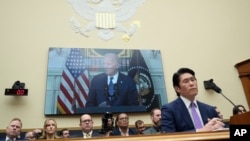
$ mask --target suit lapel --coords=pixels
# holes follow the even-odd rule
[[[190,128],[188,129],[193,128],[194,128],[193,122],[189,113],[188,109],[184,103],[181,99],[182,98],[178,98],[178,104],[179,102],[178,106],[181,107],[176,109],[181,109],[182,116],[181,119],[182,117],[185,123],[185,125],[189,126],[186,128]]]

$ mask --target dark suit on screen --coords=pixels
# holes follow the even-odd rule
[[[121,73],[120,72],[117,81],[115,85],[116,91],[115,89],[115,94],[112,98],[114,99],[110,100],[109,98],[108,87],[107,81],[108,77],[105,73],[103,73],[96,76],[92,79],[91,85],[89,91],[86,107],[95,107],[97,106],[104,107],[108,105],[111,106],[127,106],[138,105],[138,96],[137,92],[136,85],[133,79]]]
[[[195,128],[190,115],[187,108],[184,103],[180,97],[177,98],[177,99],[170,103],[163,105],[161,109],[162,112],[161,129],[162,132],[176,132],[191,131],[195,131]],[[211,118],[218,117],[219,117],[216,111],[215,110],[214,106],[211,106],[201,102],[197,101],[197,106],[198,104],[199,109],[203,122],[204,126],[208,121],[208,118],[213,119]]]

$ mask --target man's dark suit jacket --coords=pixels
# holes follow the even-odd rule
[[[121,133],[119,129],[120,128],[115,128],[111,133],[110,131],[110,136],[114,136],[121,135]],[[129,135],[133,135],[138,134],[135,130],[129,128],[129,132],[128,133]]]
[[[106,102],[108,105],[113,106],[127,106],[138,105],[138,96],[135,81],[131,78],[121,73],[119,73],[119,74],[116,86],[114,86],[118,89],[116,91],[117,95],[114,97],[114,101],[112,102],[109,101],[108,97],[109,93],[108,95],[107,75],[104,73],[103,73],[96,76],[92,79],[91,85],[89,91],[86,107],[93,107],[100,106],[104,106],[107,104],[103,104]]]
[[[170,103],[163,105],[161,109],[162,114],[161,112],[162,117],[161,122],[161,131],[164,132],[176,132],[191,131],[195,131],[195,128],[190,115],[184,103],[180,97],[177,98],[177,99]],[[213,119],[211,118],[218,117],[219,117],[214,107],[204,103],[197,101],[197,106],[198,104],[199,109],[204,125],[208,122],[208,118]]]
[[[22,141],[27,140],[22,137],[20,138],[16,138],[16,141]],[[2,138],[0,138],[0,141],[6,141],[6,137]]]

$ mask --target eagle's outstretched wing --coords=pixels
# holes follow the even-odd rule
[[[95,15],[96,11],[89,6],[89,2],[88,1],[90,0],[68,0],[68,2],[72,4],[73,7],[77,14],[86,19],[91,21],[95,20]]]
[[[116,20],[118,22],[122,22],[126,21],[132,17],[135,13],[137,8],[142,5],[142,3],[146,0],[119,0],[121,1],[120,8],[115,10]]]

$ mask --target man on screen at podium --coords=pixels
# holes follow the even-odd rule
[[[120,60],[118,56],[116,54],[112,53],[108,53],[104,55],[104,69],[105,73],[102,73],[96,76],[92,79],[91,85],[89,91],[88,98],[86,103],[86,107],[100,107],[119,106],[134,106],[139,105],[138,99],[138,95],[135,82],[133,79],[126,75],[120,72],[119,71],[120,64]]]
[[[197,80],[195,76],[195,72],[188,68],[180,68],[173,76],[173,86],[177,94],[178,98],[171,102],[162,106],[161,111],[162,111],[161,116],[162,116],[161,121],[161,131],[166,133],[173,132],[196,131],[196,132],[207,131],[212,131],[222,129],[224,128],[224,124],[213,106],[203,103],[199,101],[195,98],[198,93]]]

